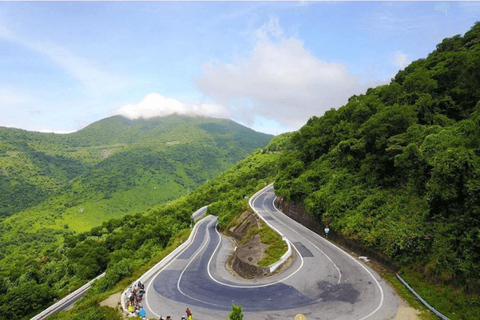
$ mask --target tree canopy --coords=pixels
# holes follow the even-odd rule
[[[352,96],[346,104],[337,110],[331,109],[321,117],[312,117],[291,139],[294,148],[285,152],[280,161],[280,170],[275,183],[275,190],[288,200],[303,203],[308,211],[338,233],[384,253],[401,265],[416,265],[436,280],[459,285],[471,293],[480,291],[480,147],[480,23],[476,23],[463,37],[459,35],[443,40],[427,58],[415,61],[395,76],[389,84],[369,89],[365,94]]]

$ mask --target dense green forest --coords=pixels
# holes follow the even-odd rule
[[[237,146],[252,142],[241,140],[243,133],[229,134],[224,123],[203,123],[196,126],[204,133],[175,134],[155,143],[153,133],[138,139],[124,131],[141,132],[154,125],[147,122],[133,122],[116,116],[112,121],[125,124],[125,128],[106,134],[97,142],[95,132],[111,125],[95,124],[75,134],[63,136],[49,135],[40,140],[35,134],[14,130],[0,131],[1,186],[13,194],[20,189],[39,195],[24,198],[22,213],[11,203],[3,209],[4,216],[13,215],[1,222],[0,319],[25,319],[67,292],[106,270],[106,277],[98,281],[73,310],[57,314],[53,319],[121,319],[114,310],[99,307],[98,302],[111,292],[122,290],[146,265],[150,264],[174,243],[176,237],[187,232],[192,211],[209,203],[209,213],[218,214],[220,226],[225,226],[248,205],[245,198],[274,179],[276,192],[288,200],[303,204],[310,213],[336,233],[383,253],[400,266],[410,281],[421,281],[421,288],[445,288],[442,299],[432,298],[429,302],[452,319],[477,319],[479,310],[480,268],[480,26],[478,22],[468,33],[443,40],[428,57],[414,62],[395,76],[388,85],[369,89],[365,94],[351,97],[346,105],[309,120],[299,131],[274,138],[266,148],[257,151],[214,179],[187,172],[207,165],[204,158],[186,166],[184,160],[197,150],[189,143],[194,137],[212,134],[202,145],[207,149],[210,145],[222,146],[222,154],[234,160],[241,159]],[[133,202],[131,187],[159,179],[154,166],[170,167],[177,174],[186,178],[182,191],[191,182],[191,192],[179,200],[168,202],[136,214],[124,212],[125,216],[107,221],[92,221],[76,230],[67,218],[89,211],[88,205],[81,206],[82,201],[89,199],[108,207],[120,198]],[[15,158],[33,174],[23,174],[21,168],[14,169]],[[50,207],[57,208],[48,216],[34,214]],[[20,245],[32,256],[24,256],[13,249]],[[103,178],[101,172],[107,172],[113,180]],[[175,176],[170,176],[168,183],[176,183]],[[126,163],[135,163],[131,172]],[[46,149],[31,147],[41,143]],[[164,156],[171,150],[171,157]]]
[[[114,117],[102,120],[78,132],[66,135],[46,134],[0,127],[0,178],[2,213],[0,230],[0,314],[6,314],[8,319],[20,318],[44,307],[46,302],[89,279],[106,268],[107,264],[106,252],[94,242],[85,242],[83,249],[66,253],[68,246],[78,233],[93,230],[107,220],[118,219],[130,213],[142,212],[156,205],[169,202],[192,191],[198,186],[224,171],[256,149],[265,146],[273,136],[259,133],[228,120],[172,116],[165,118],[132,121],[121,117]],[[177,212],[170,218],[162,219],[162,226],[145,232],[151,235],[166,233],[164,240],[158,239],[145,249],[157,252],[176,231],[175,223],[183,223]],[[133,249],[140,245],[132,233],[124,238]],[[142,215],[129,217],[128,222],[134,224]],[[90,246],[96,248],[85,256],[83,250]],[[10,303],[12,298],[19,304]],[[118,246],[108,247],[114,251]]]
[[[122,218],[109,220],[87,232],[79,233],[64,230],[58,234],[64,238],[59,246],[55,241],[55,235],[52,235],[52,246],[42,242],[43,250],[38,258],[19,261],[13,268],[3,269],[0,279],[0,319],[26,319],[44,308],[56,298],[64,295],[69,290],[77,287],[106,270],[106,276],[95,283],[85,298],[71,312],[63,312],[53,317],[55,319],[121,319],[120,315],[112,310],[98,306],[98,300],[111,290],[123,289],[122,285],[114,286],[126,276],[129,282],[134,271],[149,263],[174,241],[176,236],[189,228],[192,212],[205,205],[212,204],[212,209],[208,212],[218,214],[222,223],[227,223],[236,214],[247,207],[245,196],[249,196],[273,180],[280,153],[272,151],[267,147],[263,151],[257,150],[249,157],[180,199],[154,207],[142,213],[128,214]],[[283,142],[275,144],[275,150],[280,147]],[[41,234],[38,241],[45,241]]]
[[[395,76],[389,84],[370,89],[364,95],[352,96],[346,105],[336,110],[332,109],[320,117],[314,117],[292,137],[293,150],[285,152],[280,163],[280,172],[275,181],[276,192],[288,200],[304,204],[307,210],[334,231],[383,253],[402,266],[409,266],[435,283],[460,288],[466,293],[479,295],[480,286],[480,22],[463,36],[458,35],[444,40],[427,58],[415,61]],[[477,309],[452,318],[478,319],[478,295],[469,307]]]
[[[9,128],[0,128],[0,219],[32,207],[50,199],[60,197],[61,204],[68,208],[88,204],[96,215],[102,215],[103,207],[117,206],[128,212],[143,210],[162,201],[174,199],[203,183],[210,178],[224,171],[254,150],[265,146],[273,136],[259,133],[228,120],[175,116],[146,120],[129,120],[117,115],[97,122],[77,132],[63,135],[32,132]],[[145,195],[138,203],[131,204],[121,199]]]
[[[53,230],[49,238],[63,232],[80,232],[87,231],[109,219],[120,217],[128,213],[141,212],[160,203],[170,201],[188,193],[198,186],[224,171],[256,149],[265,146],[273,136],[256,132],[228,120],[174,116],[147,120],[130,120],[116,116],[95,123],[75,133],[65,135],[36,133],[16,129],[0,128],[0,207],[0,227],[1,233],[0,259],[7,255],[20,259],[14,254],[29,255],[29,250],[17,250],[20,243],[32,243],[31,247],[41,249],[31,238],[39,238]]]

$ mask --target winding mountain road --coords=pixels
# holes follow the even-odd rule
[[[147,318],[171,315],[175,320],[185,314],[186,306],[191,309],[196,320],[209,319],[227,319],[232,303],[243,306],[244,319],[293,319],[298,314],[303,314],[309,319],[363,320],[368,319],[389,319],[395,316],[399,303],[398,299],[389,286],[372,270],[333,244],[294,221],[276,209],[274,205],[275,194],[272,187],[268,186],[255,195],[251,202],[259,215],[272,226],[283,234],[291,243],[296,257],[291,265],[282,272],[262,280],[247,280],[233,276],[225,267],[227,258],[234,249],[231,242],[216,231],[216,217],[208,216],[198,222],[195,231],[193,242],[159,272],[146,283],[146,292],[143,304],[147,312]]]

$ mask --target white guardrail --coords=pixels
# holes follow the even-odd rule
[[[105,276],[105,273],[102,273],[94,279],[90,281],[78,289],[68,295],[40,313],[30,319],[31,320],[40,320],[44,319],[53,314],[64,309],[65,307],[79,299],[79,297],[83,295],[90,287],[93,282],[101,277]]]
[[[292,253],[292,250],[290,241],[279,231],[275,228],[262,216],[261,216],[253,206],[253,202],[260,194],[264,192],[264,190],[269,188],[273,185],[271,184],[263,188],[252,196],[249,201],[250,206],[257,216],[258,216],[273,230],[282,237],[282,239],[287,245],[287,251],[280,259],[280,260],[273,264],[269,266],[270,272],[273,272],[280,266],[288,259],[289,259]]]
[[[445,316],[435,309],[424,300],[403,278],[398,274],[396,274],[396,277],[401,281],[403,285],[413,293],[419,301],[420,301],[429,309],[435,314],[439,317],[444,320],[450,320],[449,318]]]
[[[129,314],[127,307],[127,297],[133,285],[139,282],[144,283],[163,268],[187,247],[192,243],[195,234],[199,225],[195,225],[188,239],[174,250],[148,271],[130,285],[121,295],[121,306],[125,313]],[[103,273],[97,277],[40,313],[30,319],[31,320],[41,320],[61,310],[76,300],[88,290],[93,282],[106,275]],[[271,186],[270,184],[256,193],[250,198],[249,203],[250,206],[257,216],[261,218],[268,226],[280,235],[287,245],[287,252],[283,255],[279,261],[269,266],[270,272],[273,272],[291,256],[292,252],[291,244],[282,233],[275,228],[262,216],[261,216],[253,206],[253,201],[266,189]],[[202,210],[203,210],[208,206],[205,206],[196,211],[192,216],[194,220],[198,219]]]
[[[139,282],[143,283],[143,284],[167,265],[187,247],[193,242],[194,235],[195,235],[199,225],[197,223],[193,229],[189,237],[185,242],[180,245],[164,258],[153,267],[145,273],[138,279],[132,282],[130,286],[122,293],[121,298],[121,305],[123,310],[126,314],[130,314],[128,311],[128,304],[127,298],[133,285]],[[196,211],[192,216],[195,219],[197,219],[198,213],[206,208],[206,206]]]

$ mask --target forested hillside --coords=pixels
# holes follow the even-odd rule
[[[54,196],[61,196],[61,204],[67,207],[90,204],[97,207],[89,209],[101,214],[101,206],[92,203],[117,197],[110,201],[103,201],[103,207],[116,207],[112,210],[128,212],[142,210],[160,202],[178,197],[225,170],[257,148],[265,146],[272,136],[259,133],[227,120],[173,116],[148,120],[129,120],[118,115],[95,123],[75,133],[63,135],[32,132],[0,127],[0,219],[38,204]],[[123,200],[130,197],[140,197],[139,201],[133,204]]]
[[[370,89],[364,95],[352,96],[346,105],[336,110],[332,109],[320,117],[314,117],[292,137],[293,150],[284,153],[275,185],[276,192],[288,200],[304,204],[307,210],[335,232],[382,252],[401,266],[410,266],[436,283],[451,284],[475,295],[480,291],[480,25],[478,23],[464,35],[445,39],[427,58],[417,60],[396,75],[389,84]],[[470,318],[465,313],[461,319]]]
[[[130,213],[141,212],[156,205],[169,202],[186,194],[223,172],[258,148],[264,147],[273,136],[256,132],[229,120],[173,116],[148,120],[130,120],[116,116],[95,123],[78,132],[65,135],[39,133],[0,127],[0,202],[1,208],[0,233],[0,319],[6,314],[21,318],[42,307],[54,297],[94,276],[105,269],[109,260],[104,249],[97,246],[96,242],[88,241],[80,246],[92,247],[92,253],[81,250],[67,251],[66,247],[77,244],[67,239],[79,232],[88,231],[108,220],[120,218]],[[172,212],[172,221],[160,219],[162,226],[144,232],[159,237],[144,249],[158,251],[157,245],[163,246],[178,229],[175,224],[182,225],[181,213]],[[125,245],[134,248],[140,247],[135,235],[129,235],[122,242],[108,247],[111,252]],[[141,215],[122,222],[135,224]],[[150,257],[152,253],[136,253]]]
[[[28,133],[28,142],[22,144],[21,131],[7,131],[10,138],[1,140],[2,187],[31,189],[48,201],[36,204],[36,197],[26,198],[29,208],[17,214],[11,204],[4,215],[14,215],[0,223],[1,244],[0,319],[24,319],[70,289],[106,270],[107,276],[95,284],[87,297],[71,312],[58,314],[55,319],[120,319],[119,315],[98,305],[99,297],[113,289],[116,283],[156,257],[190,221],[190,214],[202,205],[211,204],[210,213],[219,214],[219,223],[224,225],[247,205],[245,197],[275,178],[275,191],[288,200],[304,204],[307,210],[334,232],[385,254],[407,271],[425,276],[423,285],[432,282],[448,290],[440,293],[451,298],[429,302],[454,319],[477,319],[479,310],[480,272],[480,24],[477,23],[468,33],[444,40],[427,58],[418,60],[397,74],[388,85],[370,89],[363,95],[351,97],[345,106],[310,119],[298,132],[275,138],[263,152],[259,151],[180,200],[159,206],[140,214],[132,214],[108,221],[84,233],[75,233],[66,218],[90,211],[88,205],[81,206],[81,201],[93,199],[92,209],[100,202],[105,208],[113,207],[118,199],[138,200],[127,193],[138,185],[155,186],[149,182],[165,179],[185,192],[188,187],[206,180],[204,175],[189,172],[210,164],[212,153],[197,162],[181,163],[170,178],[163,178],[156,167],[166,167],[189,158],[197,149],[191,143],[193,138],[202,137],[201,147],[224,146],[222,155],[235,159],[241,158],[237,146],[250,144],[252,138],[240,139],[249,132],[228,133],[225,123],[212,122],[195,124],[202,131],[171,135],[158,142],[152,142],[161,131],[137,138],[133,137],[154,125],[147,121],[130,121],[116,116],[105,126],[95,124],[75,134],[63,136],[50,135],[41,143],[58,151],[52,153],[31,147],[39,142],[35,133]],[[51,217],[42,218],[50,228],[39,228],[35,214],[51,206],[56,209]],[[33,174],[17,177],[12,165],[18,156]],[[117,124],[124,125],[123,129],[110,131],[94,142],[98,132],[110,126],[117,128]],[[32,256],[28,257],[17,249],[20,244]],[[56,165],[57,161],[71,166],[72,170]],[[48,175],[34,174],[41,167]],[[101,172],[108,172],[112,179],[104,179]],[[181,185],[175,178],[186,177]],[[177,122],[188,121],[181,117],[175,117]],[[461,300],[463,294],[473,298]]]
[[[121,218],[109,220],[87,232],[75,234],[67,230],[59,231],[57,235],[64,238],[59,243],[55,243],[55,234],[32,233],[28,240],[43,246],[37,258],[23,259],[8,265],[4,265],[0,273],[0,319],[27,319],[44,308],[56,298],[65,295],[69,289],[77,287],[106,270],[106,276],[95,283],[85,298],[71,312],[56,314],[55,319],[79,319],[86,320],[121,319],[121,315],[112,309],[102,308],[97,304],[112,290],[122,290],[134,278],[128,278],[134,271],[137,278],[145,270],[145,265],[154,263],[168,252],[167,246],[173,244],[174,238],[189,228],[192,213],[202,206],[209,204],[213,205],[212,213],[217,213],[224,224],[248,205],[244,197],[252,194],[272,180],[277,171],[276,165],[281,153],[271,151],[281,150],[289,142],[281,137],[262,151],[258,150],[226,171],[180,199],[169,203],[156,206],[142,213],[129,214]],[[4,244],[7,245],[15,243],[15,238]],[[115,287],[124,278],[123,282]]]

